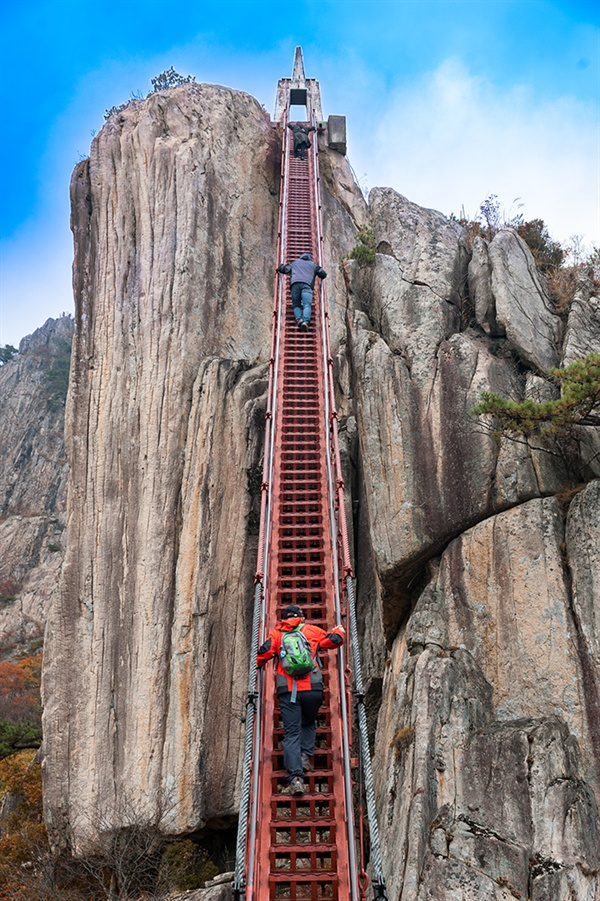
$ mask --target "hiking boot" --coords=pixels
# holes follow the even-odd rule
[[[303,752],[301,756],[302,767],[305,772],[314,772],[314,767],[311,762],[308,755]]]
[[[293,778],[292,777],[291,781],[280,790],[280,794],[294,794],[292,795],[302,794],[306,791],[306,787],[301,776],[297,776]]]
[[[299,776],[294,778],[291,783],[292,794],[303,794],[307,789],[307,788],[303,781],[302,777]]]

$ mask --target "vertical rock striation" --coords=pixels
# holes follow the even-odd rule
[[[44,683],[45,779],[48,822],[59,843],[69,836],[78,850],[93,846],[100,834],[125,825],[160,823],[168,833],[182,833],[235,814],[248,636],[248,612],[255,552],[253,495],[260,491],[261,418],[271,317],[272,251],[276,236],[278,140],[267,116],[250,96],[213,86],[192,84],[132,105],[111,119],[93,143],[91,157],[76,168],[72,183],[76,324],[67,425],[69,467],[68,542],[60,601],[52,611]]]

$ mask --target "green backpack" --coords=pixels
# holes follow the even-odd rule
[[[281,642],[279,658],[282,666],[287,675],[297,678],[305,676],[317,669],[317,665],[311,651],[310,643],[302,631],[302,625],[291,631],[283,632]]]

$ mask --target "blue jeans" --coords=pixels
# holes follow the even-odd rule
[[[300,282],[296,282],[291,285],[291,297],[295,316],[297,321],[300,322],[302,318],[308,324],[311,318],[311,312],[313,295],[313,291],[310,285]]]
[[[284,755],[284,766],[287,771],[289,780],[296,776],[302,776],[303,772],[301,757],[303,753],[309,756],[313,755],[315,749],[316,729],[316,720],[319,708],[323,702],[323,691],[318,690],[298,691],[296,703],[291,703],[291,692],[286,692],[278,695],[284,731],[283,745]]]

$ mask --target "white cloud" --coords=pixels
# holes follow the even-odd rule
[[[458,215],[463,205],[467,215],[475,216],[481,201],[491,193],[496,194],[507,213],[516,198],[520,198],[525,218],[543,218],[553,237],[564,242],[573,234],[584,235],[586,243],[600,245],[600,189],[598,112],[594,106],[569,97],[538,100],[527,86],[516,85],[506,91],[472,74],[457,60],[448,60],[433,72],[393,93],[373,134],[363,133],[349,149],[356,172],[366,171],[369,188],[375,185],[391,186],[418,204]]]

